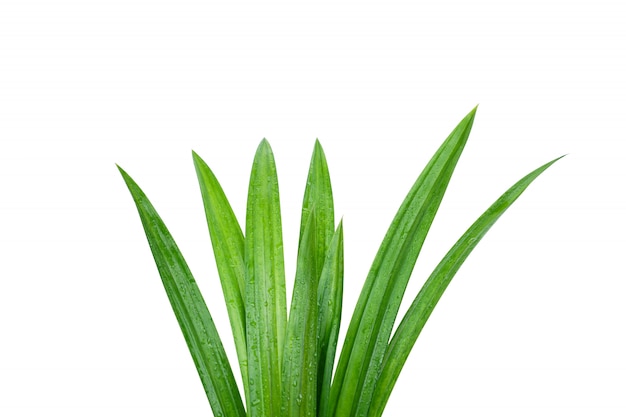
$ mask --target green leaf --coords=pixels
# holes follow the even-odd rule
[[[303,203],[301,218],[301,226],[299,242],[302,242],[302,235],[311,209],[315,206],[316,217],[317,267],[318,273],[321,273],[326,256],[327,249],[333,236],[335,228],[334,223],[334,208],[332,191],[329,172],[325,155],[318,139],[316,140],[312,157],[311,159]]]
[[[473,109],[452,132],[432,158],[407,195],[385,236],[368,275],[349,326],[333,384],[331,401],[334,408],[334,415],[343,417],[366,416],[397,313],[414,265],[470,132],[476,109]]]
[[[280,417],[314,417],[318,414],[316,409],[317,397],[316,393],[317,385],[317,308],[317,294],[318,284],[316,230],[315,208],[310,208],[309,213],[309,218],[305,225],[299,247],[295,282],[289,317],[283,361],[282,376],[282,385],[283,393]]]
[[[245,246],[243,233],[239,224],[219,182],[208,166],[194,151],[193,159],[200,187],[214,254],[232,330],[241,373],[245,392],[247,397],[248,389],[247,358],[244,298],[243,294],[246,270],[245,263]]]
[[[280,415],[281,395],[281,373],[280,368],[286,328],[286,297],[282,232],[278,184],[274,159],[269,143],[264,139],[258,147],[253,164],[249,188],[246,218],[245,256],[247,269],[244,296],[246,308],[246,329],[248,360],[249,389],[248,412],[250,417],[274,417]]]
[[[245,417],[246,413],[229,363],[222,344],[208,309],[193,277],[184,259],[172,237],[158,214],[144,193],[128,174],[118,166],[123,178],[127,185],[136,205],[154,258],[167,294],[192,356],[212,409],[215,416]]]
[[[508,190],[491,206],[474,223],[456,243],[441,261],[432,273],[411,305],[390,342],[383,362],[382,371],[378,380],[368,416],[377,417],[381,415],[400,372],[418,336],[440,298],[450,282],[462,264],[478,243],[496,221],[537,177],[560,158],[558,158],[533,171],[519,181]]]
[[[341,303],[343,279],[343,253],[339,254],[337,246],[343,243],[342,239],[335,242],[335,247],[332,256],[326,257],[334,234],[334,205],[330,177],[325,155],[319,140],[316,140],[310,164],[305,191],[301,220],[300,242],[310,212],[315,206],[316,217],[316,269],[319,276],[323,272],[325,263],[329,265],[323,278],[318,277],[319,284],[318,289],[318,324],[318,365],[317,376],[318,380],[317,391],[319,416],[329,415],[329,394],[335,355],[341,311]]]
[[[318,348],[319,362],[318,373],[318,417],[331,417],[330,398],[331,380],[335,358],[340,325],[342,304],[344,264],[343,249],[343,224],[341,220],[330,244],[320,279],[318,293],[318,313],[319,317],[318,324],[319,343]]]

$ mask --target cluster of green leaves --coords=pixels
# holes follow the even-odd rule
[[[343,283],[343,231],[341,222],[335,227],[333,200],[326,158],[319,143],[315,143],[304,195],[294,288],[288,316],[287,306],[279,193],[275,164],[269,143],[263,139],[256,153],[250,180],[244,233],[216,177],[204,161],[194,152],[193,159],[198,177],[215,257],[232,329],[244,390],[245,405],[234,378],[232,370],[208,309],[184,258],[160,217],[144,193],[125,171],[120,171],[134,199],[164,286],[185,338],[214,414],[223,417],[353,417],[377,417],[381,415],[401,370],[421,330],[455,273],[480,240],[501,215],[554,160],[534,170],[510,188],[476,220],[444,257],[427,280],[393,334],[392,330],[412,270],[470,132],[475,114],[475,108],[456,127],[431,159],[408,193],[386,234],[367,277],[351,320],[336,369],[333,375],[341,315]]]

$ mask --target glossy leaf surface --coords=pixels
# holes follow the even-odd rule
[[[457,126],[440,147],[420,175],[406,197],[385,236],[368,275],[349,326],[333,384],[331,401],[335,416],[366,416],[392,329],[405,289],[419,253],[446,189],[452,174],[470,133],[476,109],[473,109]]]
[[[303,198],[295,278],[288,319],[279,188],[274,157],[268,142],[263,139],[256,152],[250,177],[246,213],[245,236],[215,175],[197,154],[193,155],[215,258],[230,320],[245,392],[246,412],[223,347],[205,303],[182,255],[161,219],[137,184],[120,168],[123,177],[134,199],[165,289],[193,358],[215,417],[380,417],[400,373],[415,342],[446,288],[464,261],[495,222],[539,175],[557,160],[551,161],[528,174],[509,189],[469,228],[440,262],[417,295],[392,337],[392,330],[412,271],[473,125],[475,108],[458,125],[435,153],[413,185],[388,229],[366,279],[348,328],[336,369],[335,360],[341,317],[344,276],[343,221],[335,230],[333,197],[326,158],[319,141],[315,142]]]
[[[304,228],[298,254],[296,274],[285,343],[282,373],[283,377],[282,382],[283,391],[281,411],[280,415],[284,417],[315,417],[317,412],[317,334],[318,318],[317,291],[319,276],[317,269],[317,253],[315,208],[308,212],[308,219]]]
[[[247,357],[244,296],[243,295],[246,269],[245,262],[245,243],[243,233],[239,224],[220,184],[208,165],[193,151],[193,159],[200,187],[214,254],[229,317],[245,391],[247,394],[248,388]]]
[[[334,228],[334,205],[330,177],[326,159],[320,142],[316,140],[307,178],[301,218],[301,226],[300,239],[302,243],[302,234],[309,214],[315,206],[316,264],[319,284],[317,288],[318,322],[318,350],[317,389],[318,413],[320,417],[329,415],[329,394],[336,349],[341,313],[341,304],[343,280],[343,229],[341,225],[336,234]]]
[[[327,253],[326,259],[320,278],[318,293],[318,303],[319,309],[318,316],[318,332],[319,336],[318,355],[318,417],[327,417],[331,415],[330,395],[332,378],[341,320],[343,290],[344,268],[343,227],[343,222],[341,221],[334,235]]]
[[[208,309],[193,277],[184,259],[172,237],[158,214],[146,196],[136,183],[125,171],[118,167],[136,204],[153,256],[169,299],[192,356],[213,411],[216,416],[242,417],[246,415],[236,383],[222,344]]]
[[[558,158],[534,170],[515,184],[481,215],[448,252],[435,269],[422,288],[408,310],[391,340],[384,359],[382,370],[373,399],[372,407],[368,416],[375,417],[380,416],[404,364],[416,340],[429,317],[450,282],[468,256],[487,232],[500,217],[535,179],[550,166],[560,158]]]
[[[246,217],[246,235],[245,256],[247,268],[245,287],[246,327],[248,359],[249,391],[248,412],[250,417],[270,417],[280,415],[281,397],[281,361],[287,321],[285,280],[282,233],[278,184],[273,154],[267,141],[263,140],[257,150],[253,164],[250,181]]]

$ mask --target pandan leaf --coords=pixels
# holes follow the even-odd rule
[[[245,392],[248,392],[247,358],[244,297],[243,295],[246,269],[245,262],[245,246],[244,237],[240,226],[218,180],[205,162],[193,151],[193,159],[200,187],[214,254],[234,339],[237,355]]]
[[[443,258],[425,283],[402,320],[389,345],[383,362],[382,371],[377,383],[373,400],[368,416],[373,417],[380,417],[401,370],[419,334],[448,285],[460,267],[478,243],[491,227],[536,178],[560,158],[547,163],[528,174],[510,188],[476,220]]]
[[[215,417],[380,417],[401,370],[420,332],[452,278],[479,241],[502,214],[540,174],[557,160],[552,161],[533,171],[504,193],[464,234],[437,266],[418,294],[392,337],[392,331],[409,278],[473,125],[476,107],[456,127],[433,156],[410,190],[387,231],[367,277],[351,320],[334,375],[333,371],[341,316],[344,266],[342,221],[335,231],[333,199],[327,163],[320,142],[316,141],[307,179],[302,209],[296,276],[289,317],[287,321],[282,231],[278,183],[274,158],[268,142],[264,139],[258,147],[251,172],[246,213],[245,236],[219,183],[209,168],[197,154],[193,154],[215,257],[233,333],[246,396],[245,410],[223,347],[208,310],[193,278],[173,239],[153,207],[134,181],[120,168],[123,177],[134,199],[165,288],[195,363]]]
[[[318,363],[317,378],[318,416],[327,416],[329,412],[329,394],[336,349],[341,312],[341,303],[343,279],[343,242],[342,229],[336,239],[333,246],[330,242],[335,234],[334,227],[334,207],[330,177],[325,155],[320,142],[316,140],[308,174],[302,210],[300,239],[302,243],[302,234],[305,227],[309,212],[315,207],[317,254],[316,252],[317,271],[320,275],[318,289]]]
[[[366,416],[401,300],[416,260],[468,137],[473,123],[476,109],[473,109],[457,126],[434,155],[407,195],[385,236],[368,275],[349,326],[333,384],[331,400],[335,417]]]
[[[247,269],[244,296],[246,308],[246,333],[248,357],[248,385],[250,396],[247,403],[249,417],[274,417],[280,415],[281,397],[281,360],[284,343],[287,317],[283,246],[278,185],[274,158],[268,142],[264,139],[258,148],[254,159],[249,188],[246,218],[245,258]]]
[[[118,167],[136,204],[149,244],[167,294],[192,356],[212,409],[215,416],[245,417],[246,413],[229,363],[221,341],[208,309],[193,277],[182,255],[168,230],[147,197],[135,182],[122,168]]]
[[[343,254],[343,222],[340,222],[330,244],[320,279],[318,293],[319,318],[318,332],[319,336],[318,355],[318,417],[331,417],[330,399],[331,381],[336,352],[341,316],[343,289],[344,259]]]
[[[313,153],[310,164],[305,191],[301,218],[300,243],[302,240],[302,235],[311,209],[314,205],[316,212],[316,221],[317,269],[318,273],[321,273],[326,256],[327,249],[334,234],[335,229],[334,220],[334,208],[332,191],[329,172],[325,155],[321,146],[320,142],[316,140]]]
[[[280,417],[316,417],[317,390],[317,337],[318,315],[317,294],[319,275],[317,270],[316,211],[312,207],[308,212],[308,217],[299,247],[295,280],[285,343],[282,373],[283,377],[282,382],[283,393]]]

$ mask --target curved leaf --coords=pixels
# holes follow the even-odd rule
[[[560,158],[558,158],[533,171],[519,181],[508,190],[491,206],[472,225],[444,257],[432,273],[420,291],[408,310],[395,333],[388,347],[369,413],[370,417],[380,417],[401,370],[414,344],[422,329],[446,288],[460,267],[478,243],[491,227],[533,181],[543,172]]]
[[[245,310],[243,293],[245,277],[245,254],[244,237],[240,226],[219,182],[209,167],[196,153],[192,152],[195,167],[200,187],[214,254],[232,330],[245,392],[248,393],[247,355],[245,325]]]
[[[246,413],[229,363],[222,344],[208,309],[193,277],[184,259],[172,237],[158,214],[144,193],[129,175],[118,166],[121,174],[128,187],[137,207],[146,235],[167,294],[196,366],[214,414],[221,416],[245,417]]]
[[[366,416],[397,313],[414,265],[470,132],[476,111],[475,107],[456,127],[434,155],[412,187],[391,224],[385,236],[368,275],[349,326],[333,384],[331,401],[334,408],[334,415],[343,417]]]

